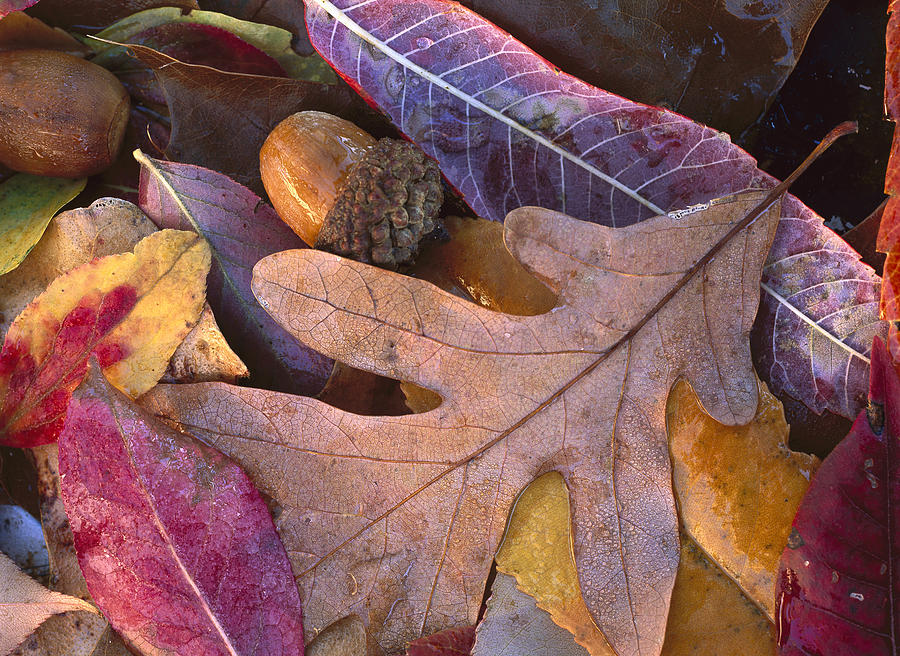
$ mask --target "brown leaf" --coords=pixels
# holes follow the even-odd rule
[[[285,252],[266,257],[255,268],[254,291],[266,309],[302,341],[351,365],[427,387],[441,395],[443,404],[430,412],[399,417],[359,417],[306,398],[216,384],[159,388],[147,398],[151,407],[238,460],[262,490],[281,506],[277,520],[304,597],[309,633],[353,611],[367,621],[371,650],[391,653],[415,637],[476,621],[485,581],[514,498],[538,474],[555,469],[564,475],[573,499],[574,550],[584,596],[597,624],[620,655],[659,653],[678,560],[678,534],[665,433],[665,397],[678,376],[688,377],[706,409],[722,423],[743,423],[754,417],[758,396],[747,340],[759,300],[759,278],[781,204],[767,200],[769,210],[750,224],[759,193],[713,203],[708,209],[677,217],[662,216],[622,229],[605,228],[540,208],[522,208],[509,214],[504,227],[508,249],[559,296],[559,305],[548,313],[529,317],[506,315],[472,305],[427,283],[313,250]]]
[[[317,635],[306,647],[304,656],[365,656],[365,625],[357,616],[351,615],[334,622]]]
[[[7,654],[29,636],[40,624],[53,615],[70,611],[82,611],[97,612],[90,604],[80,599],[48,590],[25,574],[5,554],[0,553],[0,630],[0,654]]]
[[[775,649],[774,628],[760,609],[750,601],[728,576],[704,555],[690,537],[683,535],[681,557],[670,610],[662,656],[772,656]]]
[[[333,85],[302,80],[226,72],[204,66],[185,63],[144,46],[132,45],[130,49],[142,63],[154,69],[168,104],[172,123],[172,130],[165,156],[174,161],[199,165],[224,174],[260,194],[263,190],[259,173],[258,152],[269,132],[283,119],[297,111],[313,109],[351,116],[355,113],[368,114],[364,104],[345,84]]]

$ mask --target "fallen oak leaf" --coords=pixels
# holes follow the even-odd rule
[[[69,397],[85,373],[88,359],[93,353],[114,383],[133,397],[140,395],[157,383],[175,349],[192,328],[202,310],[210,258],[208,246],[197,234],[167,229],[150,235],[137,244],[133,253],[112,255],[87,263],[59,277],[17,317],[8,330],[0,356],[0,443],[11,446],[34,446],[55,441],[62,427]]]
[[[750,420],[757,401],[747,338],[758,301],[758,278],[779,212],[772,196],[761,204],[770,210],[747,227],[761,194],[718,202],[705,211],[678,218],[664,216],[619,230],[582,222],[548,210],[527,207],[511,213],[505,224],[506,242],[513,254],[559,296],[562,304],[549,313],[528,317],[506,315],[474,306],[423,282],[312,250],[277,253],[256,265],[253,289],[263,305],[299,339],[354,366],[430,388],[443,396],[443,405],[427,413],[388,418],[355,416],[303,397],[221,385],[159,386],[144,398],[147,406],[231,455],[249,471],[260,488],[281,506],[278,522],[303,592],[309,633],[352,611],[366,619],[375,652],[392,653],[417,636],[475,621],[490,565],[515,495],[540,472],[557,469],[566,477],[574,500],[574,543],[581,584],[595,621],[620,654],[657,653],[662,644],[668,601],[678,561],[678,533],[664,431],[665,396],[677,376],[688,375],[709,410],[728,424]]]
[[[356,615],[350,615],[331,624],[318,634],[305,648],[305,656],[365,656],[366,649],[365,645],[366,638],[365,625]]]
[[[75,180],[18,174],[0,184],[0,276],[7,273],[19,265],[38,241],[55,213],[85,188],[86,179]]]
[[[665,109],[638,104],[587,84],[559,70],[505,32],[451,0],[357,2],[353,0],[306,0],[310,41],[332,66],[439,164],[444,175],[479,216],[500,222],[513,208],[533,204],[606,225],[620,226],[745,190],[774,187],[778,182],[757,168],[755,160],[721,133]],[[864,404],[872,336],[885,334],[887,327],[876,316],[880,279],[814,212],[790,195],[782,205],[782,219],[763,277],[763,316],[754,334],[758,371],[777,395],[790,394],[819,414],[825,408],[852,419]]]
[[[80,599],[49,590],[38,583],[25,574],[4,554],[0,551],[0,628],[0,654],[7,654],[13,650],[47,619],[53,615],[70,611],[81,611],[98,612],[91,604]]]
[[[859,414],[849,434],[823,462],[797,512],[780,564],[776,604],[779,655],[786,656],[816,653],[864,654],[876,656],[898,653],[897,627],[900,616],[897,611],[898,579],[897,523],[900,506],[898,478],[897,441],[900,434],[900,378],[883,343],[875,340],[870,381],[869,406]]]
[[[144,654],[174,653],[180,656],[303,656],[303,637],[300,600],[287,557],[264,501],[241,469],[221,453],[158,422],[136,406],[104,378],[96,361],[92,361],[89,373],[72,398],[59,444],[61,492],[72,528],[79,563],[93,599],[115,629]]]

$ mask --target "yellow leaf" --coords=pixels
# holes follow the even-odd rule
[[[681,381],[672,389],[667,406],[667,425],[672,456],[674,488],[684,530],[714,562],[718,564],[773,621],[774,616],[775,586],[779,559],[786,544],[794,514],[819,463],[815,456],[792,452],[787,448],[788,429],[780,402],[760,383],[759,406],[754,420],[746,426],[725,426],[712,419],[703,409],[687,383]]]
[[[54,441],[60,432],[70,394],[83,377],[89,357],[96,357],[110,382],[133,398],[152,388],[165,371],[169,358],[199,318],[205,296],[205,281],[211,262],[207,242],[193,232],[166,230],[146,236],[135,248],[134,252],[108,256],[78,267],[56,279],[10,326],[0,357],[0,441],[13,446],[33,446]]]
[[[556,624],[569,630],[575,637],[576,642],[586,647],[592,656],[611,655],[615,654],[594,622],[584,601],[578,579],[572,546],[571,523],[568,492],[562,475],[557,472],[550,472],[535,479],[519,496],[510,517],[502,544],[495,558],[498,571],[514,576],[521,590],[534,597],[537,607],[547,611]]]
[[[767,618],[719,568],[705,557],[689,537],[682,536],[681,558],[672,597],[665,638],[661,656],[772,656],[775,652],[774,630]]]

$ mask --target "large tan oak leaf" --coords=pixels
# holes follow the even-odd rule
[[[276,519],[302,592],[308,637],[349,612],[358,614],[368,624],[370,653],[397,653],[413,638],[476,621],[491,563],[516,496],[535,476],[551,470],[562,472],[571,494],[575,559],[585,600],[598,625],[618,654],[647,656],[660,652],[678,560],[679,540],[665,429],[666,398],[673,383],[682,375],[690,381],[708,413],[724,424],[746,423],[754,417],[758,397],[747,338],[757,310],[760,273],[778,219],[778,201],[744,230],[734,228],[763,199],[752,193],[679,218],[662,216],[622,229],[611,229],[538,208],[520,208],[506,217],[504,238],[510,252],[559,296],[554,310],[538,316],[511,316],[476,306],[418,280],[313,250],[283,252],[266,257],[254,269],[253,289],[263,306],[299,340],[349,365],[431,388],[444,398],[439,408],[420,414],[395,417],[361,417],[307,398],[219,384],[159,387],[145,403],[240,462],[263,492],[277,501]]]

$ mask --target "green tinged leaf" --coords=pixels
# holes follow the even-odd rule
[[[17,174],[0,185],[0,275],[6,274],[17,267],[40,239],[50,221],[57,211],[81,192],[85,188],[86,179],[67,179],[36,176],[25,174]]]
[[[170,23],[192,23],[214,26],[228,31],[264,52],[277,61],[292,78],[329,83],[336,83],[335,74],[328,64],[317,54],[304,57],[294,52],[291,46],[292,36],[290,32],[281,28],[237,19],[221,13],[195,10],[184,13],[178,7],[161,7],[138,12],[121,20],[98,33],[96,37],[120,43],[128,43],[133,36],[147,29]],[[99,55],[94,62],[100,63],[119,48],[92,39],[90,45]]]

